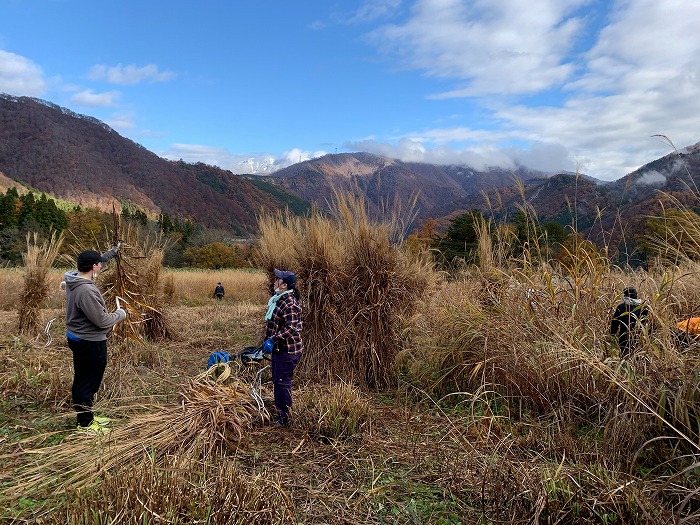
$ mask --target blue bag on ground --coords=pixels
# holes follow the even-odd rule
[[[221,363],[225,363],[230,361],[230,357],[228,353],[224,351],[216,351],[210,355],[207,364],[207,368],[210,368],[216,364]]]

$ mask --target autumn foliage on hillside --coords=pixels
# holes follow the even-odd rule
[[[7,177],[82,206],[110,209],[115,200],[128,201],[152,214],[164,212],[176,217],[191,218],[205,226],[225,229],[240,235],[255,230],[256,215],[263,208],[285,207],[281,201],[257,188],[247,180],[222,169],[200,163],[192,164],[165,160],[127,139],[96,119],[76,114],[53,104],[29,98],[0,95],[0,169]]]

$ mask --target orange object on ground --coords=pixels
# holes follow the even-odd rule
[[[689,334],[700,335],[700,317],[693,317],[686,320],[677,323],[677,328]]]

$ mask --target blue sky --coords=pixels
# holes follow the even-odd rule
[[[700,0],[301,0],[297,2],[250,0],[213,1],[155,0],[86,1],[70,0],[0,0],[0,92],[41,98],[101,120],[125,136],[164,157],[219,165],[236,173],[265,172],[326,153],[366,151],[408,161],[466,164],[478,168],[522,164],[547,171],[576,170],[611,181],[673,150],[654,134],[666,134],[679,149],[700,141],[700,38],[696,37],[700,20]]]

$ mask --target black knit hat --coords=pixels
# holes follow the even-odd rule
[[[636,288],[632,287],[626,287],[623,291],[623,295],[632,299],[637,299],[637,292]]]

